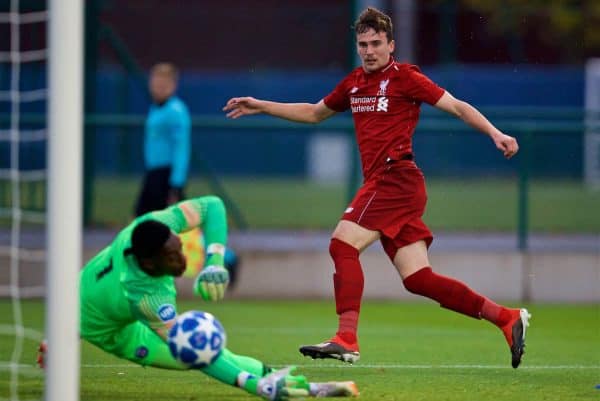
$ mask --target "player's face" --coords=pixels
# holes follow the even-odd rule
[[[382,68],[388,63],[390,56],[394,49],[394,41],[388,41],[387,37],[385,32],[376,32],[372,28],[363,33],[357,34],[357,52],[361,59],[363,69],[368,73],[374,72]]]
[[[174,79],[168,74],[155,73],[151,75],[149,83],[149,89],[152,99],[157,103],[163,103],[175,92],[176,86]]]
[[[161,275],[168,275],[177,277],[182,275],[185,271],[186,267],[186,259],[182,251],[182,242],[177,234],[171,233],[170,237],[163,246],[162,250],[157,256],[155,263],[156,271]]]

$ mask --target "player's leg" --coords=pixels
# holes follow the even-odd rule
[[[499,327],[502,331],[511,350],[512,358],[512,364],[515,368],[519,365],[525,344],[525,330],[528,325],[529,313],[524,309],[514,309],[505,307],[496,303],[474,291],[461,281],[434,272],[431,268],[427,253],[427,247],[431,240],[430,232],[420,219],[415,219],[405,226],[395,239],[382,238],[382,243],[386,252],[392,261],[403,280],[405,288],[410,292],[427,297],[436,301],[443,307],[474,318],[487,320]]]
[[[180,363],[173,358],[165,341],[149,328],[141,323],[137,322],[116,331],[111,336],[93,337],[89,336],[85,339],[107,352],[140,365],[175,370],[185,370],[189,368]],[[213,363],[199,370],[211,377],[223,383],[241,388],[252,394],[263,396],[265,391],[270,389],[269,385],[274,381],[272,377],[262,383],[263,378],[262,374],[264,369],[259,369],[259,361],[250,362],[250,358],[244,359],[228,351],[224,350]],[[288,385],[285,380],[275,381],[281,387],[274,390],[281,392],[287,391]],[[241,361],[246,366],[250,366],[255,372],[247,372],[237,363]],[[308,395],[306,390],[298,389],[305,392],[297,394]]]
[[[168,346],[161,337],[148,327],[140,322],[135,322],[114,331],[110,335],[94,336],[82,332],[82,338],[107,352],[120,358],[125,359],[143,366],[150,366],[160,368],[178,370],[183,370],[188,369],[172,357]]]
[[[256,376],[261,377],[265,376],[273,371],[273,369],[265,364],[261,361],[251,357],[242,355],[235,354],[227,349],[222,350],[222,356],[227,359],[231,361],[243,370],[248,372]]]
[[[309,396],[358,396],[358,391],[354,382],[309,383],[304,376],[293,375],[293,368],[288,368],[277,371],[272,371],[261,362],[252,358],[234,354],[225,348],[217,359],[209,365],[199,370],[222,383],[241,388],[249,393],[270,399],[278,399]],[[87,336],[85,339],[107,352],[140,365],[175,370],[185,370],[189,368],[180,363],[173,358],[167,344],[153,331],[142,323],[136,322],[116,331],[112,335],[96,336]]]
[[[110,341],[105,340],[101,347],[107,351],[117,356],[131,361],[141,365],[170,369],[188,369],[173,358],[167,344],[157,334],[142,323],[137,322],[123,328],[113,335]],[[225,369],[220,368],[212,369],[220,373],[216,379],[233,384],[233,378],[237,377],[237,370],[245,371],[260,378],[272,370],[260,361],[249,357],[234,354],[225,348],[218,359],[222,359],[228,363],[217,363],[226,367]],[[235,368],[229,368],[230,364]],[[230,370],[234,372],[228,374]]]
[[[317,397],[345,397],[358,396],[359,392],[355,383],[351,381],[317,383],[309,382],[305,376],[293,374],[294,367],[277,370],[270,369],[263,363],[253,358],[234,354],[224,349],[220,356],[210,365],[201,369],[206,374],[224,383],[239,387],[252,394],[258,395],[268,399],[283,399],[308,396]]]
[[[135,215],[139,216],[148,212],[162,209],[167,206],[167,197],[169,186],[169,182],[170,168],[159,168],[148,171],[145,175],[141,190],[136,203],[135,211]]]
[[[379,236],[378,232],[366,229],[351,221],[341,220],[335,230],[329,248],[335,267],[335,272],[333,277],[336,308],[338,316],[338,329],[334,338],[319,344],[302,346],[299,351],[304,355],[314,358],[333,358],[352,363],[356,362],[360,358],[357,334],[357,329],[364,284],[364,277],[358,254],[376,240]]]

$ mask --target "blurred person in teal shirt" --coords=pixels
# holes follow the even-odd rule
[[[183,199],[188,174],[190,157],[190,132],[191,128],[190,115],[187,106],[176,94],[178,79],[178,71],[174,64],[168,63],[158,63],[151,68],[149,80],[149,91],[153,102],[150,107],[145,123],[144,150],[145,175],[140,193],[135,206],[135,215],[139,216],[148,212],[162,209]]]
[[[184,189],[187,182],[190,158],[190,133],[191,129],[190,114],[186,105],[176,94],[178,83],[178,69],[173,63],[156,63],[151,69],[149,76],[149,90],[152,100],[145,124],[144,153],[145,175],[142,187],[135,206],[135,216],[138,217],[149,212],[163,209],[184,199]],[[199,274],[206,258],[203,233],[199,230],[192,230],[180,235],[188,262],[185,276],[194,278]],[[229,272],[232,286],[235,284],[240,257],[228,247],[225,254],[225,265]]]

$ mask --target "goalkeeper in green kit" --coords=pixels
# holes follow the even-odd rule
[[[180,202],[162,210],[148,213],[139,217],[117,234],[113,242],[89,261],[80,274],[81,337],[109,353],[144,366],[179,370],[188,369],[173,357],[166,342],[169,330],[177,318],[175,277],[181,276],[186,268],[186,261],[178,234],[197,227],[204,232],[206,248],[206,261],[194,284],[194,291],[206,300],[215,301],[223,298],[229,279],[228,273],[224,266],[224,256],[227,237],[226,211],[222,200],[215,196],[205,196]],[[270,400],[281,400],[298,397],[358,396],[358,390],[353,382],[310,383],[304,376],[293,374],[293,366],[274,371],[257,359],[235,354],[225,348],[213,363],[199,370],[217,380]],[[41,344],[38,362],[42,367],[46,344]]]

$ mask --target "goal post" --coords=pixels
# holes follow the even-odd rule
[[[82,88],[83,62],[83,0],[50,0],[48,32],[49,49],[48,74],[49,83],[48,114],[48,159],[47,234],[47,274],[46,333],[48,344],[45,390],[45,401],[75,401],[79,399],[79,365],[80,361],[79,320],[79,293],[78,276],[81,265],[82,211],[81,189],[82,173],[82,131],[83,127],[82,108],[83,99]]]

